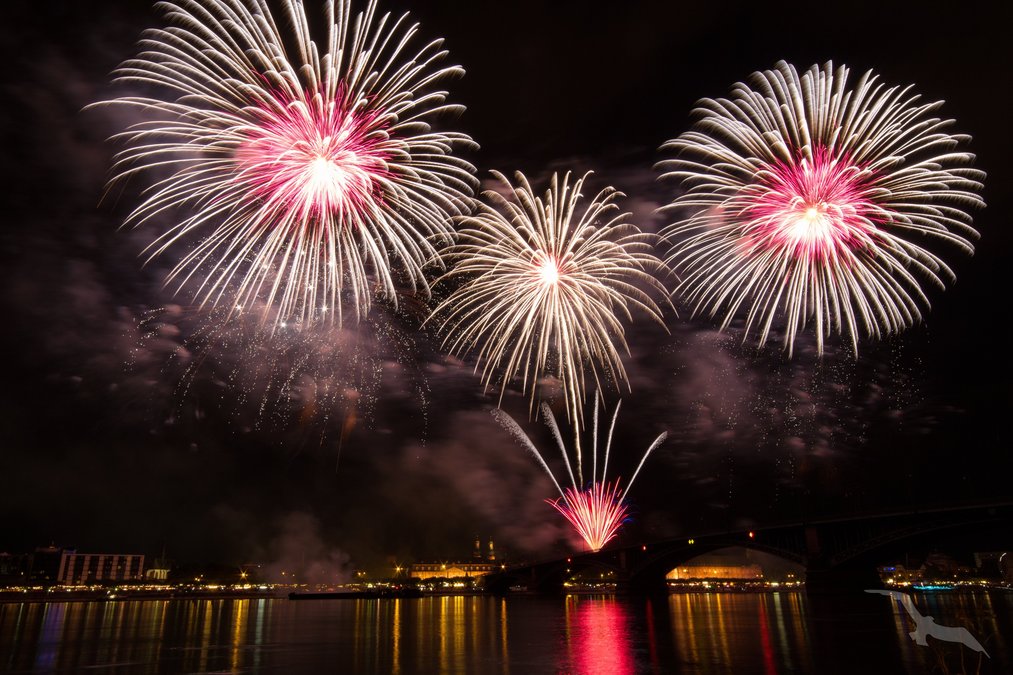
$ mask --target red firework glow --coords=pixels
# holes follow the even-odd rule
[[[272,223],[301,223],[314,218],[339,220],[368,210],[370,203],[381,197],[380,182],[390,176],[386,168],[391,152],[383,146],[383,125],[378,123],[376,114],[352,110],[339,94],[337,101],[326,101],[320,96],[310,97],[309,101],[294,100],[287,103],[281,97],[261,110],[262,121],[246,130],[248,140],[239,147],[236,154],[238,183],[246,185],[265,202]]]
[[[604,445],[604,456],[599,473],[598,450],[598,419],[599,397],[596,391],[593,419],[590,487],[582,489],[578,486],[584,485],[582,465],[578,460],[576,474],[565,447],[557,423],[548,405],[542,404],[542,414],[558,445],[571,485],[564,490],[535,445],[515,421],[500,409],[491,410],[493,416],[531,452],[549,476],[561,497],[545,500],[571,523],[590,548],[596,552],[605,546],[615,536],[625,520],[628,512],[628,506],[625,499],[650,453],[666,439],[667,432],[660,434],[646,450],[625,489],[620,486],[621,478],[612,482],[606,481],[612,438],[619,410],[619,403],[614,411]]]
[[[850,163],[846,158],[836,159],[824,148],[816,148],[811,160],[803,157],[796,163],[780,163],[766,173],[759,192],[745,210],[749,249],[753,254],[791,257],[804,266],[818,266],[838,262],[848,263],[856,250],[870,248],[877,219],[875,205],[867,196],[867,178],[859,167]],[[810,276],[815,270],[808,269],[805,273]]]
[[[596,552],[603,548],[607,542],[614,538],[625,519],[628,508],[623,499],[623,492],[619,487],[619,479],[614,483],[593,483],[590,488],[580,492],[573,488],[566,488],[562,497],[553,500],[549,499],[545,500],[570,522],[592,550]]]

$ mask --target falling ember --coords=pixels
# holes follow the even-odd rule
[[[646,450],[625,489],[621,485],[621,478],[609,483],[606,479],[613,435],[621,403],[616,405],[604,444],[604,456],[599,470],[598,416],[599,394],[595,392],[592,435],[591,479],[587,488],[581,488],[585,484],[580,462],[575,473],[553,413],[547,405],[542,404],[542,415],[556,441],[571,484],[563,489],[540,452],[516,421],[501,410],[495,408],[492,413],[499,423],[529,450],[549,476],[560,495],[558,499],[545,499],[548,503],[567,519],[584,540],[590,549],[597,552],[615,537],[627,516],[628,508],[625,499],[648,457],[667,437],[667,432],[660,434]]]
[[[696,313],[722,316],[722,329],[741,315],[745,321],[745,339],[756,330],[762,347],[775,324],[783,328],[785,349],[791,354],[796,336],[811,325],[820,353],[831,330],[848,338],[857,354],[860,334],[875,338],[900,331],[920,321],[929,304],[922,282],[943,288],[956,277],[944,260],[930,248],[942,242],[973,254],[972,210],[981,206],[984,173],[973,168],[974,155],[960,150],[970,137],[948,132],[953,121],[934,116],[942,102],[922,103],[909,87],[886,87],[869,71],[851,85],[847,67],[813,66],[800,75],[792,65],[780,61],[774,70],[754,73],[749,83],[735,84],[730,99],[704,99],[696,110],[697,126],[664,146],[677,156],[661,163],[667,177],[682,179],[683,192],[668,206],[683,215],[661,232],[673,245],[668,261],[682,278],[677,291]]]

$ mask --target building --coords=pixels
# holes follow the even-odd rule
[[[761,567],[756,564],[743,564],[741,565],[683,565],[672,570],[666,575],[666,579],[672,581],[699,580],[762,580],[764,575]]]
[[[0,585],[8,586],[11,585],[22,585],[27,581],[30,568],[31,557],[26,554],[12,554],[4,552],[0,554]]]
[[[57,583],[68,585],[83,585],[130,581],[141,581],[144,577],[144,556],[136,554],[100,554],[78,553],[74,550],[63,550],[56,578]]]
[[[29,579],[32,584],[47,585],[57,584],[64,549],[52,545],[48,547],[37,547],[30,556],[29,569]]]
[[[496,558],[493,540],[489,539],[487,556],[483,557],[480,538],[476,538],[471,562],[421,562],[411,565],[408,570],[408,577],[419,579],[440,578],[472,578],[481,576],[500,569],[500,565],[495,562]]]
[[[144,578],[150,581],[166,581],[171,571],[171,562],[166,559],[163,552],[163,556],[155,559],[152,566],[145,570]]]
[[[483,576],[499,569],[499,565],[489,562],[469,562],[465,563],[459,562],[452,562],[438,563],[424,562],[414,564],[409,567],[409,577],[418,579],[441,578],[467,578]]]

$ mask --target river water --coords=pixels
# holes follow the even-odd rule
[[[939,624],[965,627],[986,647],[989,659],[957,643],[928,640],[929,646],[918,646],[908,636],[914,625],[901,605],[890,598],[859,593],[823,596],[790,593],[675,594],[652,599],[604,596],[531,597],[452,596],[415,599],[290,601],[286,599],[178,600],[0,604],[0,673],[389,673],[399,675],[422,673],[597,673],[617,675],[636,673],[772,674],[791,673],[1013,673],[1013,594],[995,592],[914,594],[916,607]]]

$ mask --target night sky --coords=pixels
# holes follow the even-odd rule
[[[577,546],[562,520],[544,501],[554,490],[535,462],[487,413],[496,397],[484,393],[469,364],[446,357],[431,332],[420,329],[425,299],[406,299],[399,311],[378,304],[366,323],[265,344],[213,331],[185,294],[175,295],[161,285],[177,251],[144,266],[140,254],[159,226],[118,229],[146,181],[138,180],[104,193],[116,145],[105,140],[125,124],[118,111],[83,107],[123,91],[110,86],[110,71],[134,52],[141,30],[162,23],[149,3],[16,2],[6,9],[0,40],[6,54],[2,88],[4,219],[0,240],[5,364],[0,398],[0,551],[25,551],[50,542],[90,552],[138,552],[194,561],[278,561],[294,555],[364,567],[397,560],[465,557],[476,534],[513,557],[541,557]],[[863,342],[857,360],[838,338],[820,359],[806,334],[789,361],[776,341],[762,351],[680,307],[665,331],[642,315],[628,329],[631,393],[625,393],[616,434],[616,472],[627,476],[652,438],[667,429],[670,439],[653,455],[633,491],[634,519],[622,537],[627,541],[814,517],[1013,496],[1006,426],[1011,408],[1009,168],[1010,42],[996,3],[831,3],[772,7],[769,3],[620,3],[607,9],[576,2],[435,2],[382,4],[394,12],[409,8],[426,38],[444,36],[451,59],[468,73],[445,86],[468,111],[442,125],[470,134],[483,148],[467,156],[487,183],[490,170],[526,172],[542,190],[552,170],[596,171],[592,188],[612,184],[629,196],[621,204],[641,228],[655,231],[667,221],[654,210],[676,195],[677,185],[657,181],[658,146],[688,129],[697,98],[726,95],[732,84],[784,58],[801,69],[827,60],[852,66],[852,79],[871,67],[889,84],[913,84],[926,100],[946,99],[941,115],[955,118],[988,178],[975,225],[982,235],[974,258],[938,246],[958,276],[946,292],[932,289],[925,323],[880,343]],[[527,401],[515,391],[503,403],[545,449],[550,439],[540,422],[527,420]]]

